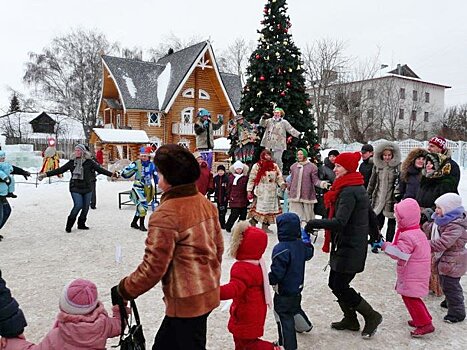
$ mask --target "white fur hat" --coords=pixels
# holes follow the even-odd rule
[[[452,193],[446,193],[435,200],[435,204],[442,210],[443,214],[444,215],[452,211],[457,208],[462,207],[462,199],[458,194]]]

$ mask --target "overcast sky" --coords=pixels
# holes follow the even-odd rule
[[[117,41],[127,47],[154,47],[171,33],[184,39],[195,35],[211,39],[215,52],[219,52],[239,37],[256,41],[258,37],[256,30],[260,28],[265,0],[204,0],[200,1],[176,0],[20,0],[13,1],[0,0],[2,12],[0,23],[0,109],[6,109],[9,104],[8,86],[26,92],[22,79],[29,52],[39,52],[50,43],[52,38],[69,32],[71,28],[95,29],[104,33],[110,41]],[[394,66],[398,63],[408,64],[422,79],[451,86],[446,93],[446,105],[467,103],[467,22],[465,18],[467,11],[467,0],[394,0],[390,1],[372,0],[288,0],[289,14],[292,24],[291,32],[296,43],[301,48],[316,39],[328,38],[345,40],[348,55],[363,58],[374,57],[379,52],[381,63]]]

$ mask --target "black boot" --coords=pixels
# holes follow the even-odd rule
[[[76,220],[76,218],[73,218],[69,216],[67,219],[66,228],[66,232],[70,233],[74,224]]]
[[[87,230],[90,228],[85,225],[86,219],[86,218],[83,219],[79,218],[78,221],[78,229]]]
[[[331,323],[331,328],[338,330],[344,330],[359,331],[360,327],[359,320],[358,322],[356,311],[352,309],[346,304],[342,302],[338,301],[340,307],[344,314],[344,318],[340,321]]]
[[[140,222],[139,229],[142,231],[147,231],[147,230],[144,224],[145,218],[146,217],[140,217]]]
[[[375,333],[378,327],[381,323],[383,319],[381,314],[374,310],[371,306],[363,297],[361,301],[355,309],[355,310],[363,316],[365,320],[365,325],[363,330],[361,334],[363,338],[368,339],[372,337]]]
[[[139,218],[140,217],[135,215],[132,222],[131,223],[130,227],[132,228],[139,229],[140,229],[140,228],[137,222]]]

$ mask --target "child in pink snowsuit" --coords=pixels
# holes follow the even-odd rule
[[[121,320],[118,305],[113,307],[113,317],[109,317],[103,305],[98,299],[97,289],[94,283],[90,281],[82,279],[76,279],[67,284],[64,288],[61,296],[59,302],[60,311],[53,327],[40,343],[34,344],[24,339],[23,335],[17,338],[4,339],[5,344],[2,350],[51,350],[106,349],[106,343],[108,338],[114,337],[120,335],[121,329]]]
[[[430,244],[423,231],[419,228],[420,216],[420,209],[418,203],[413,199],[409,198],[402,201],[395,206],[395,215],[398,227],[393,242],[384,242],[382,248],[389,256],[397,261],[397,275],[396,290],[401,295],[407,309],[412,319],[408,321],[409,326],[416,328],[410,333],[414,337],[420,337],[426,334],[433,332],[435,329],[432,323],[432,318],[423,301],[421,298],[427,295],[431,268],[431,251]]]

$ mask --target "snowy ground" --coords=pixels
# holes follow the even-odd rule
[[[18,199],[11,199],[12,216],[0,233],[6,237],[0,244],[0,265],[3,275],[25,314],[29,325],[24,333],[30,341],[39,341],[50,328],[58,310],[58,299],[64,284],[75,277],[88,278],[97,284],[101,300],[110,309],[110,288],[119,282],[122,277],[133,271],[143,256],[145,233],[131,229],[129,225],[134,212],[131,206],[118,210],[118,192],[129,189],[131,184],[127,182],[107,182],[104,177],[98,184],[98,197],[97,210],[91,210],[88,219],[89,231],[79,231],[75,229],[70,234],[64,231],[66,218],[72,205],[67,182],[47,184],[45,180],[40,186],[17,184]],[[409,334],[410,329],[406,322],[409,317],[401,299],[393,289],[395,278],[395,262],[383,254],[373,254],[369,252],[365,271],[357,276],[352,285],[384,316],[383,322],[374,338],[368,341],[360,338],[359,333],[333,331],[329,326],[331,321],[339,320],[341,316],[339,308],[327,286],[328,271],[323,271],[329,257],[320,251],[322,236],[316,244],[316,256],[308,263],[306,271],[306,285],[303,295],[303,307],[315,326],[310,333],[298,336],[299,348],[304,349],[467,349],[467,321],[460,324],[447,324],[442,321],[445,311],[439,307],[440,299],[431,295],[426,298],[427,306],[432,314],[436,332],[422,339],[412,339]],[[152,345],[153,338],[164,315],[161,287],[157,286],[137,300],[148,345]],[[208,350],[233,349],[232,337],[227,329],[228,311],[214,310],[208,320]],[[268,312],[264,339],[277,340],[277,334],[272,313]],[[230,268],[233,261],[226,253],[223,263],[222,283],[228,281]],[[463,173],[461,191],[467,203],[467,173]],[[270,261],[271,249],[278,240],[271,234],[266,259]],[[122,249],[122,263],[116,263],[116,248],[119,244]],[[467,292],[467,277],[462,280],[465,295]],[[229,235],[225,234],[225,247],[229,247]],[[111,340],[107,345],[114,345],[117,341]]]

